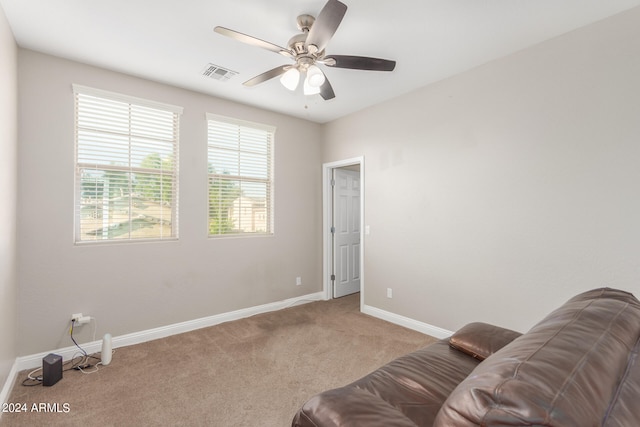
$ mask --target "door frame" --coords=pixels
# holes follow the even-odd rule
[[[322,164],[323,166],[322,170],[323,212],[323,277],[322,281],[324,298],[328,300],[333,298],[333,287],[331,283],[332,250],[331,227],[331,220],[333,208],[332,192],[330,181],[333,175],[333,170],[339,168],[348,166],[359,165],[360,169],[360,241],[361,241],[359,258],[361,279],[360,288],[360,308],[362,309],[364,298],[365,283],[364,270],[364,249],[365,243],[364,236],[365,222],[364,224],[365,213],[364,194],[365,184],[364,171],[365,167],[364,162],[364,156],[351,158]]]

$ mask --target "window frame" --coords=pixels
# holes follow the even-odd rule
[[[276,127],[271,125],[243,120],[212,113],[206,113],[207,129],[207,236],[212,239],[233,238],[267,237],[275,235],[275,185],[274,181],[275,157],[275,139]],[[259,182],[265,184],[266,193],[265,210],[265,221],[267,230],[263,232],[257,231],[250,232],[244,231],[216,233],[211,233],[211,201],[210,197],[211,183],[214,178],[251,183]],[[212,145],[211,134],[211,123],[219,122],[225,126],[236,126],[239,133],[242,128],[247,128],[254,132],[265,132],[268,140],[266,149],[267,165],[267,177],[263,179],[243,176],[240,172],[237,176],[209,171]],[[238,156],[242,150],[238,147]],[[238,145],[243,142],[239,138]]]
[[[72,84],[74,98],[74,245],[115,244],[145,242],[162,242],[179,240],[179,167],[180,125],[183,108],[178,106],[154,101],[76,84]],[[128,104],[130,119],[132,108],[153,109],[172,114],[173,118],[172,139],[170,139],[171,154],[173,161],[173,170],[168,173],[160,172],[156,169],[151,169],[133,165],[131,156],[126,164],[118,165],[112,165],[97,162],[93,164],[89,162],[82,162],[79,155],[81,144],[79,135],[83,128],[79,124],[79,109],[83,96],[95,98],[107,104],[111,102]],[[126,233],[128,237],[119,237],[84,239],[81,232],[83,199],[82,172],[86,170],[100,172],[126,173],[129,187],[129,194],[133,193],[131,174],[144,174],[155,175],[164,183],[165,177],[169,177],[171,184],[171,235],[161,235],[157,237],[131,237],[131,223],[133,212],[129,210],[129,228]],[[132,132],[130,120],[127,133],[115,133],[116,137],[127,137],[129,154],[132,150],[133,141],[141,136]],[[96,135],[101,135],[108,132],[95,128]],[[104,145],[105,153],[109,151],[110,145]],[[105,162],[108,155],[103,153]],[[86,146],[91,148],[90,144]]]

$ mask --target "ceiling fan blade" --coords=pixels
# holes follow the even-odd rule
[[[277,53],[281,54],[290,58],[294,56],[292,52],[288,49],[263,40],[247,35],[243,33],[220,26],[216,26],[213,30],[217,33],[234,39],[242,42],[248,44],[262,48]]]
[[[345,55],[330,55],[324,57],[321,62],[325,65],[332,67],[363,70],[382,71],[393,71],[395,67],[396,61],[377,58]]]
[[[329,100],[335,98],[335,94],[331,85],[329,81],[325,75],[325,80],[323,84],[320,87],[320,96],[325,100]]]
[[[251,87],[264,82],[271,79],[279,76],[285,73],[285,72],[292,67],[289,65],[283,65],[263,73],[243,83],[244,87],[245,86]]]
[[[346,5],[337,0],[329,0],[319,14],[309,31],[305,44],[309,53],[314,53],[322,51],[325,47],[336,31],[342,20],[345,14],[347,9]]]

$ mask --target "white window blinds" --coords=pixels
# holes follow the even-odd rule
[[[75,108],[76,169],[75,236],[75,242],[130,241],[144,239],[175,239],[178,235],[178,146],[180,107],[163,104],[81,86],[74,84]]]
[[[275,128],[269,126],[236,120],[207,113],[208,127],[208,174],[209,217],[208,230],[209,236],[240,235],[264,235],[273,233],[273,147]]]

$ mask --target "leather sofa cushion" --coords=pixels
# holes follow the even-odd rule
[[[511,330],[480,322],[475,322],[466,325],[453,334],[450,338],[449,343],[452,347],[482,361],[521,335],[521,333]]]
[[[434,426],[525,425],[580,427],[600,425],[607,413],[612,400],[618,395],[620,384],[626,373],[630,354],[640,336],[640,302],[627,292],[608,289],[598,289],[578,295],[550,314],[529,331],[483,361],[451,394],[436,417]],[[637,402],[625,402],[636,406]]]
[[[640,405],[638,401],[640,394],[640,339],[639,339],[629,358],[629,363],[624,377],[614,399],[602,424],[603,427],[625,427],[638,425],[640,422]]]
[[[459,382],[463,380],[478,365],[480,361],[450,347],[447,339],[443,339],[421,349],[398,358],[360,379],[346,386],[320,393],[307,401],[294,417],[292,426],[299,427],[331,426],[368,427],[378,426],[385,427],[431,426],[441,406]]]

